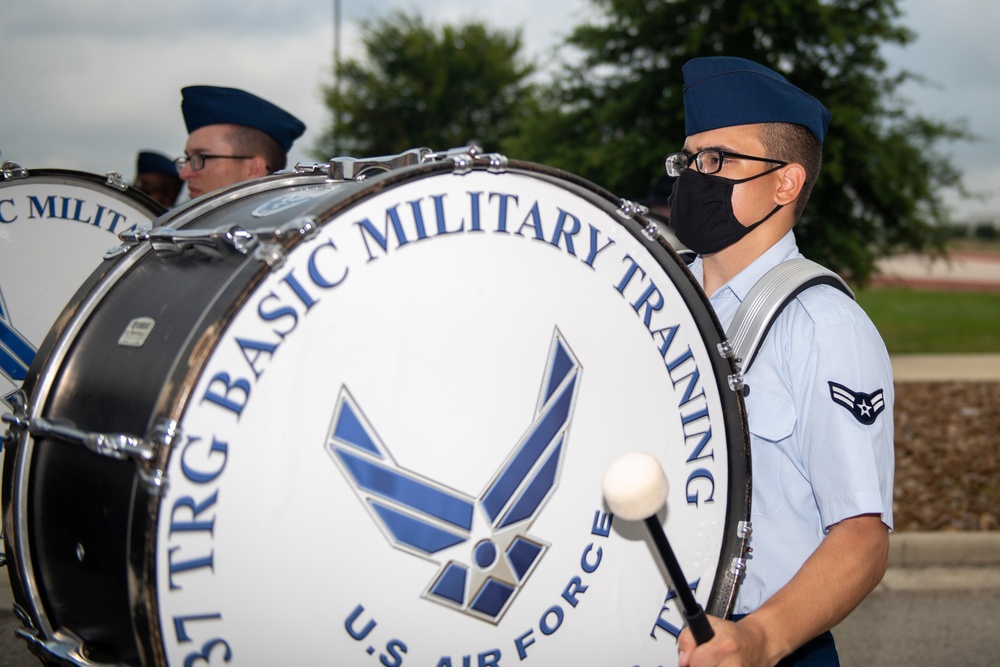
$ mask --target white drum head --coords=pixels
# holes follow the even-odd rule
[[[642,524],[611,519],[601,494],[601,477],[610,463],[627,451],[647,451],[661,461],[671,485],[663,522],[697,599],[707,608],[736,518],[727,449],[746,445],[727,441],[726,420],[739,420],[738,401],[719,389],[716,342],[703,337],[707,315],[695,313],[652,251],[615,218],[607,203],[549,177],[478,171],[463,176],[441,173],[378,189],[328,222],[250,294],[214,349],[191,394],[168,464],[169,487],[158,508],[155,562],[159,631],[170,665],[197,657],[253,664],[305,663],[406,665],[593,664],[664,665],[676,661],[675,633],[682,623]]]

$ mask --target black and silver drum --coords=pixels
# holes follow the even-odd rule
[[[81,290],[33,365],[9,427],[4,511],[16,600],[27,623],[22,633],[38,653],[72,664],[312,664],[433,665],[674,664],[681,616],[641,525],[613,520],[601,496],[601,478],[608,465],[626,451],[648,451],[663,463],[672,487],[661,518],[697,599],[712,614],[729,614],[744,561],[750,490],[748,446],[741,398],[728,387],[734,364],[719,350],[723,334],[684,265],[633,207],[580,178],[546,167],[467,150],[438,154],[417,150],[402,157],[416,163],[373,174],[351,162],[330,164],[330,174],[272,176],[172,210],[149,233],[128,235],[120,259]]]

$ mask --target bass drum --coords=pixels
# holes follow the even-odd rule
[[[432,665],[673,664],[682,617],[642,525],[613,518],[602,498],[601,478],[609,464],[626,452],[645,451],[661,460],[671,486],[660,516],[697,600],[712,614],[728,616],[745,560],[750,488],[748,445],[742,399],[728,387],[734,364],[718,350],[723,337],[704,297],[680,261],[632,206],[578,177],[546,167],[478,153],[421,153],[420,163],[349,182],[313,176],[270,177],[188,205],[165,218],[81,293],[25,385],[26,400],[8,420],[13,445],[3,468],[15,491],[3,507],[25,637],[38,654],[73,664],[331,664]]]
[[[116,234],[148,222],[167,210],[148,196],[123,182],[119,175],[112,173],[105,176],[59,169],[27,170],[12,161],[0,166],[0,404],[7,403],[20,387],[44,337],[76,290],[102,261],[103,254],[117,243]],[[4,550],[0,545],[0,560]]]
[[[101,262],[106,251],[117,244],[117,233],[132,230],[165,212],[165,208],[147,195],[124,183],[116,173],[105,176],[73,171],[53,169],[28,171],[11,161],[0,166],[0,367],[0,397],[7,398],[20,386],[42,340],[76,290]]]

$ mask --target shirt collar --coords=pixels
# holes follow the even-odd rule
[[[783,261],[801,256],[794,238],[794,234],[791,230],[739,273],[728,281],[717,293],[721,292],[727,288],[742,302],[755,283],[769,270]],[[704,284],[702,257],[698,256],[689,268],[695,276],[700,284]]]

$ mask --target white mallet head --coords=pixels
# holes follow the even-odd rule
[[[628,521],[643,520],[657,513],[665,503],[668,491],[668,483],[659,461],[650,454],[642,452],[634,452],[623,455],[612,463],[605,471],[602,482],[604,496],[612,513]]]

